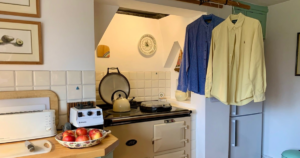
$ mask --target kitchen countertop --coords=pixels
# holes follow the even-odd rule
[[[106,138],[102,140],[102,142],[98,145],[92,147],[80,149],[70,149],[65,147],[61,145],[56,141],[54,137],[45,138],[37,139],[38,140],[43,140],[41,139],[47,140],[52,143],[52,148],[51,152],[45,154],[41,154],[29,156],[21,157],[24,158],[42,158],[40,157],[47,158],[90,158],[101,157],[106,155],[113,151],[119,144],[119,142],[118,138],[117,138],[111,134],[109,134]],[[7,143],[6,144],[2,144],[0,145],[13,144],[11,143]],[[35,140],[31,140],[29,141],[33,141]],[[15,143],[19,143],[21,142],[17,142]]]

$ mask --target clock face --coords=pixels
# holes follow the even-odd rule
[[[156,41],[154,37],[151,35],[147,34],[145,35],[140,39],[138,47],[140,52],[144,55],[149,56],[153,55],[156,52],[157,48]]]

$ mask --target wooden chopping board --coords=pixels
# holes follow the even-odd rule
[[[41,154],[50,152],[52,148],[52,144],[49,141],[45,140],[39,140],[35,141],[30,141],[34,146],[35,150],[32,152],[29,151],[26,147],[24,142],[7,144],[8,145],[1,145],[0,148],[0,157],[3,158],[13,158],[27,156]]]
[[[13,99],[30,98],[36,98],[45,97],[49,97],[50,103],[50,108],[51,110],[55,110],[55,116],[56,126],[58,126],[59,120],[59,101],[58,97],[56,93],[50,90],[37,90],[35,91],[12,91],[0,92],[0,99]]]

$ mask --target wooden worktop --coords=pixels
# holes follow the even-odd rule
[[[79,149],[70,149],[65,147],[61,145],[56,141],[54,137],[44,138],[41,139],[47,140],[52,143],[52,148],[51,152],[44,154],[35,155],[22,157],[23,158],[72,158],[92,158],[105,156],[111,152],[118,146],[119,142],[118,138],[117,138],[111,134],[109,134],[106,138],[101,141],[101,143],[95,146],[87,148]],[[33,141],[35,140],[30,140]]]

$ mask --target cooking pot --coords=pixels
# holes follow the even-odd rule
[[[130,103],[128,99],[128,95],[122,90],[119,90],[115,91],[112,95],[111,100],[113,104],[113,111],[116,112],[129,112],[131,110],[130,107]],[[122,96],[124,93],[125,98]],[[115,100],[114,98],[117,96],[117,97]],[[134,99],[133,97],[132,101]]]

